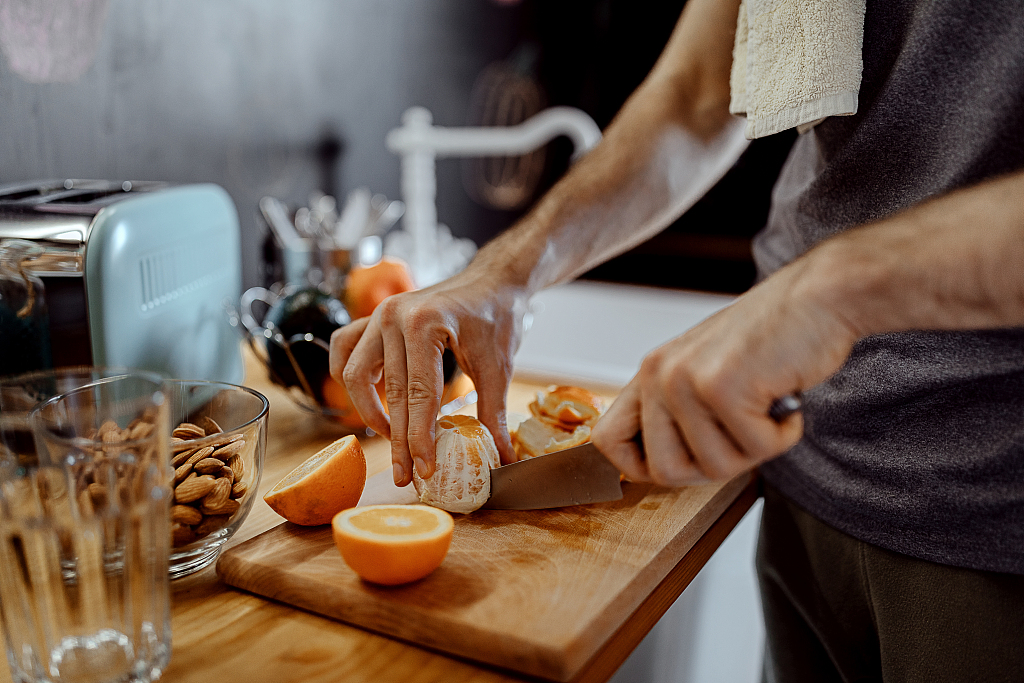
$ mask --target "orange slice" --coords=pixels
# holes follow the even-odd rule
[[[329,523],[338,512],[355,506],[361,495],[366,481],[366,461],[361,445],[355,436],[349,435],[337,440],[306,460],[287,475],[264,496],[264,500],[279,514],[287,520],[300,525],[319,525]]]
[[[342,511],[335,516],[332,523],[334,541],[346,563],[363,579],[369,582],[386,585],[397,585],[412,582],[427,576],[441,564],[449,548],[454,525],[452,516],[443,510],[423,505],[371,505]]]

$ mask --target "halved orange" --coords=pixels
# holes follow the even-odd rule
[[[337,512],[356,506],[366,482],[366,459],[360,444],[355,436],[349,435],[339,439],[307,459],[287,475],[264,496],[264,500],[279,514],[287,520],[300,525],[319,525],[329,523]]]
[[[334,541],[346,563],[363,579],[369,582],[386,585],[398,585],[422,579],[440,566],[449,548],[454,525],[452,516],[443,510],[423,505],[371,505],[342,511],[335,516],[332,523]]]

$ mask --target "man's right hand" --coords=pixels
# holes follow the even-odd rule
[[[442,354],[446,346],[452,350],[462,371],[473,381],[478,395],[477,415],[493,436],[503,463],[517,460],[507,430],[505,400],[513,369],[512,360],[519,343],[527,297],[488,274],[471,269],[429,288],[388,297],[372,314],[337,330],[331,337],[330,374],[345,385],[353,404],[369,428],[390,439],[395,484],[403,486],[411,482],[413,463],[422,477],[433,475],[435,452],[434,427],[443,390]],[[388,412],[386,415],[374,387],[384,376]]]

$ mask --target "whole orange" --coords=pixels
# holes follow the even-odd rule
[[[337,440],[309,458],[289,473],[263,497],[269,506],[288,521],[302,525],[319,525],[329,523],[337,512],[356,506],[366,482],[366,459],[359,442],[353,434]]]
[[[366,426],[362,419],[352,404],[345,386],[328,375],[323,379],[322,392],[324,405],[332,411],[330,417],[344,426],[351,429],[360,429]],[[387,413],[387,404],[384,389],[384,383],[383,378],[376,386],[377,392],[382,402],[385,413]]]
[[[416,287],[407,264],[400,259],[385,256],[380,262],[370,266],[356,266],[349,273],[346,280],[344,302],[350,314],[354,319],[369,316],[382,301],[392,295],[414,290]]]

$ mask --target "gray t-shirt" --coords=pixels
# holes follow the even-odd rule
[[[949,332],[924,331],[872,336],[858,342],[846,364],[833,378],[805,393],[805,436],[789,453],[761,468],[767,481],[824,522],[864,541],[915,557],[957,566],[1024,574],[1024,328]],[[755,241],[755,258],[762,278],[820,241],[846,229],[885,217],[936,195],[1024,168],[1024,3],[1020,0],[868,0],[863,51],[864,69],[857,116],[829,118],[797,140],[775,189],[768,225]]]

